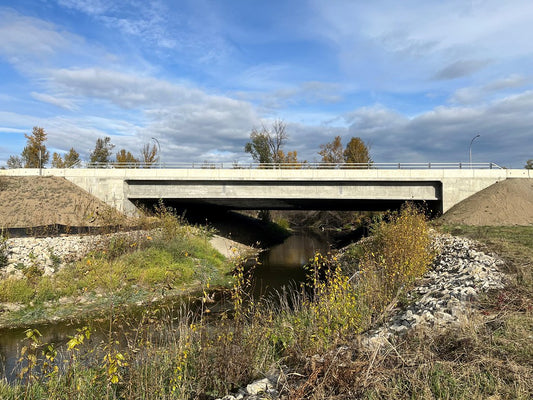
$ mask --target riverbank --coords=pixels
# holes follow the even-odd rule
[[[45,323],[83,319],[106,312],[111,307],[141,306],[183,296],[199,295],[209,286],[213,289],[230,287],[233,280],[231,273],[237,259],[250,255],[255,249],[218,236],[202,228],[182,224],[167,214],[160,223],[160,227],[152,230],[143,230],[100,235],[75,235],[39,238],[34,237],[3,239],[1,246],[5,264],[0,269],[0,328],[28,326]]]
[[[533,227],[479,227],[446,225],[432,235],[438,254],[429,271],[419,280],[414,288],[395,298],[384,311],[380,320],[369,330],[332,346],[326,351],[309,356],[296,368],[283,365],[218,400],[256,399],[259,394],[271,399],[307,398],[312,399],[366,398],[387,399],[409,398],[430,399],[440,398],[453,399],[498,399],[502,398],[529,399],[533,397],[533,338],[531,334],[533,327]],[[361,256],[356,243],[342,251],[341,262],[351,262]],[[452,236],[441,232],[451,232],[469,237]]]
[[[59,376],[36,377],[31,385],[0,386],[0,395],[10,399],[28,389],[29,398],[60,399],[65,393],[85,399],[106,398],[198,398],[213,399],[231,393],[226,399],[259,396],[262,389],[276,399],[401,398],[531,398],[533,371],[530,361],[533,354],[533,343],[529,339],[533,325],[531,304],[532,292],[533,231],[529,227],[485,228],[474,231],[461,227],[450,227],[452,231],[476,236],[488,245],[449,236],[438,236],[441,250],[431,269],[413,281],[401,267],[425,258],[423,253],[411,258],[419,250],[427,249],[424,234],[411,241],[413,234],[427,232],[415,219],[399,218],[393,227],[380,225],[375,239],[365,241],[350,254],[354,264],[364,260],[366,280],[353,273],[329,275],[330,280],[318,285],[312,298],[290,293],[278,305],[263,303],[243,304],[242,279],[238,272],[232,296],[234,308],[230,318],[224,314],[206,324],[208,303],[195,314],[185,312],[180,318],[166,316],[162,309],[148,311],[144,322],[135,325],[135,335],[127,337],[127,348],[117,349],[115,332],[101,345],[95,343],[85,365],[73,363],[67,371],[70,380],[66,381]],[[383,292],[387,281],[381,281],[369,291],[373,279],[387,276],[380,261],[397,259],[394,270],[407,280],[391,281],[398,290]],[[326,258],[316,256],[312,268],[338,265],[338,254]],[[122,366],[110,373],[110,360],[119,360]],[[489,243],[496,243],[501,259],[490,252]],[[119,327],[122,322],[109,315],[109,323]],[[40,342],[35,349],[46,349],[46,343]],[[65,354],[80,356],[75,348]],[[374,307],[374,313],[369,315],[370,306]]]

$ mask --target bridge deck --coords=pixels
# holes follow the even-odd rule
[[[281,208],[304,207],[356,209],[396,205],[406,200],[425,201],[433,202],[440,211],[444,212],[457,203],[477,192],[499,181],[510,178],[533,178],[533,171],[527,170],[458,168],[454,169],[373,169],[316,168],[288,169],[227,169],[205,168],[185,169],[145,168],[130,169],[122,168],[75,168],[71,169],[30,169],[0,170],[0,175],[52,175],[64,177],[109,204],[128,213],[136,213],[136,208],[131,200],[143,200],[166,199],[170,201],[217,204],[233,208]]]

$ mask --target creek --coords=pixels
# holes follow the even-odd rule
[[[316,252],[326,253],[329,249],[329,242],[327,237],[318,233],[308,232],[301,232],[286,238],[283,243],[275,245],[260,253],[256,264],[251,267],[252,285],[252,293],[255,298],[271,295],[288,285],[296,286],[306,278],[306,272],[303,266],[313,257]],[[89,324],[93,332],[92,341],[98,343],[107,337],[109,329],[109,321],[104,319],[95,321],[62,322],[30,327],[38,330],[42,335],[41,339],[43,343],[50,343],[60,351],[65,348],[69,338],[76,334],[78,329]],[[27,328],[0,330],[0,380],[4,377],[9,381],[13,381],[16,377],[19,356],[21,347],[25,345],[25,332]],[[135,326],[135,322],[146,309],[132,307],[128,316],[131,320],[129,326]],[[174,299],[172,304],[163,304],[166,308],[178,314],[183,304],[183,299]],[[228,307],[223,296],[220,300],[217,295],[216,303],[209,306],[214,310],[222,310]],[[116,328],[124,330],[124,326],[122,325]],[[160,303],[153,307],[161,307]]]

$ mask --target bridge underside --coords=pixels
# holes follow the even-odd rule
[[[134,203],[148,204],[163,200],[168,204],[180,209],[213,207],[238,210],[272,209],[277,210],[344,210],[379,211],[399,208],[405,201],[423,203],[431,210],[439,213],[442,209],[442,196],[441,183],[434,181],[315,181],[308,182],[296,181],[276,181],[222,180],[214,181],[184,180],[180,181],[168,180],[127,180],[127,198]]]
[[[165,204],[178,209],[196,209],[221,208],[229,210],[258,210],[262,209],[279,210],[319,210],[342,211],[385,211],[399,208],[404,204],[406,200],[399,200],[344,199],[338,200],[326,199],[301,199],[297,200],[279,199],[195,199],[197,200],[166,198],[164,200]],[[441,205],[439,201],[425,201],[415,200],[414,203],[418,203],[423,205],[434,212],[440,212]],[[129,199],[136,204],[141,204],[148,206],[156,203],[159,200],[147,199]]]

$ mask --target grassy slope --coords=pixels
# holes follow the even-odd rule
[[[111,240],[107,251],[94,253],[77,262],[65,266],[52,276],[42,276],[42,271],[36,266],[25,266],[23,271],[25,279],[0,279],[0,302],[9,303],[17,303],[23,306],[19,311],[3,311],[0,315],[0,327],[26,326],[47,321],[83,316],[108,309],[110,304],[119,305],[137,304],[161,298],[174,296],[193,291],[201,291],[208,282],[212,285],[228,285],[228,274],[232,268],[229,262],[211,246],[206,233],[197,228],[177,224],[171,228],[178,231],[166,237],[164,232],[140,241],[134,241],[125,237],[117,240]]]

